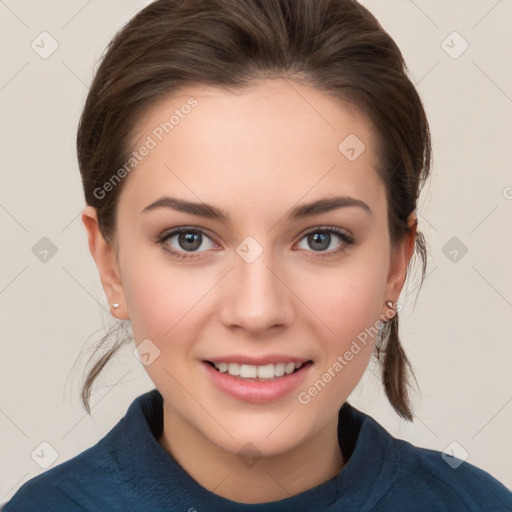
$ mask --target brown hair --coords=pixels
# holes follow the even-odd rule
[[[419,95],[407,75],[407,69],[399,48],[368,10],[353,0],[157,0],[142,10],[119,31],[110,43],[93,80],[80,121],[77,138],[78,158],[87,204],[96,208],[101,232],[107,241],[115,236],[116,206],[126,178],[106,193],[97,192],[129,158],[134,131],[142,116],[159,100],[189,85],[208,85],[228,89],[241,89],[265,78],[290,78],[352,104],[366,114],[377,130],[378,138],[379,173],[385,183],[388,208],[388,224],[392,247],[396,247],[408,231],[407,218],[415,210],[420,191],[430,172],[431,150],[429,126]],[[382,379],[387,397],[398,415],[411,421],[413,417],[407,387],[410,364],[400,344],[397,314],[386,326],[376,348],[377,359],[383,368]],[[82,389],[82,402],[90,414],[89,397],[94,380],[127,338],[117,341],[90,369]],[[415,251],[422,261],[422,283],[425,276],[427,253],[424,236],[417,230]],[[112,331],[100,341],[94,353],[106,343]]]

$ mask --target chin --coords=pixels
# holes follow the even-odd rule
[[[295,415],[292,409],[292,413],[283,411],[279,414],[263,419],[248,420],[247,416],[234,420],[226,429],[232,436],[228,435],[224,430],[209,433],[203,431],[204,435],[209,438],[211,442],[223,450],[241,457],[245,456],[268,457],[279,455],[291,450],[307,438],[309,430],[307,422],[297,417],[292,421],[291,417]]]

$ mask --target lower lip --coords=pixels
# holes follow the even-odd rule
[[[202,365],[206,370],[209,377],[215,386],[225,393],[237,399],[250,402],[258,403],[271,402],[289,394],[303,382],[312,366],[311,362],[306,363],[299,369],[291,374],[282,376],[271,381],[242,380],[227,373],[222,373],[213,368],[209,363],[202,361]]]

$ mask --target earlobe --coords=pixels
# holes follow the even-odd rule
[[[111,243],[105,239],[99,227],[98,219],[96,209],[91,206],[86,206],[82,213],[82,221],[87,233],[89,249],[97,267],[100,277],[101,282],[109,304],[111,312],[116,318],[123,319],[128,319],[124,290],[121,277],[117,263],[115,249]]]

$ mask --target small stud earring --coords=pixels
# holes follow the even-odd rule
[[[118,309],[119,307],[119,303],[115,303],[113,305],[112,303],[112,307],[115,309]]]
[[[385,315],[387,319],[385,320],[380,320],[384,323],[388,323],[396,314],[396,307],[394,303],[392,301],[388,300],[384,302],[388,308],[392,310],[392,315],[390,316],[388,311]]]

